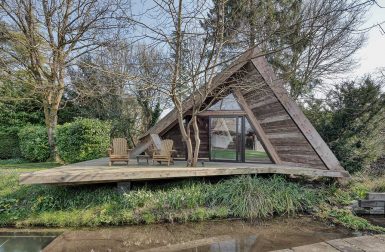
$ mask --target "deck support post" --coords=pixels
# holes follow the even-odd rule
[[[125,181],[123,182],[119,182],[115,183],[117,184],[117,191],[122,194],[127,192],[131,190],[131,181]]]

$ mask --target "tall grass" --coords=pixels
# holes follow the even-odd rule
[[[210,202],[214,205],[227,205],[234,216],[245,218],[265,218],[276,214],[280,215],[287,214],[293,214],[296,212],[306,210],[318,203],[319,197],[319,193],[312,189],[300,185],[296,183],[292,183],[287,181],[282,177],[277,176],[267,179],[257,177],[245,176],[241,176],[230,180],[224,181],[216,186],[215,190],[211,191],[210,198]]]
[[[317,184],[293,182],[282,176],[261,177],[255,176],[240,176],[224,179],[218,182],[206,182],[198,179],[192,180],[181,180],[177,182],[137,185],[130,191],[120,195],[113,185],[97,185],[68,187],[35,185],[29,186],[18,184],[18,174],[23,171],[30,171],[48,168],[57,165],[53,163],[33,164],[13,162],[4,164],[0,163],[0,226],[18,226],[77,227],[86,226],[119,225],[164,222],[182,222],[234,217],[248,219],[261,219],[283,215],[292,215],[303,212],[309,212],[322,219],[343,225],[349,228],[363,230],[383,231],[378,228],[366,222],[345,209],[355,199],[364,197],[368,191],[385,191],[384,178],[368,178],[364,176],[354,177],[349,185],[342,188],[332,184],[322,183]]]
[[[187,180],[180,182],[154,186],[141,186],[122,194],[117,193],[113,186],[79,186],[75,187],[35,186],[18,186],[17,181],[17,173],[7,175],[0,179],[0,226],[12,225],[25,226],[37,225],[44,226],[86,226],[113,225],[179,221],[180,222],[232,217],[247,218],[247,219],[264,218],[275,215],[283,215],[306,211],[316,205],[321,197],[318,190],[285,180],[283,177],[277,176],[266,178],[244,176],[227,179],[214,183]]]

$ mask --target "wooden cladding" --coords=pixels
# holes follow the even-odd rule
[[[320,169],[328,169],[325,165],[296,124],[277,98],[269,86],[266,84],[263,86],[242,94],[248,106],[251,110],[254,116],[259,123],[270,144],[282,162],[294,163],[300,166],[302,165]],[[254,73],[256,75],[260,75],[255,68]]]
[[[175,158],[185,159],[187,157],[186,154],[187,152],[186,145],[180,132],[178,123],[173,126],[173,127],[162,135],[161,136],[162,139],[172,139],[174,142],[174,147],[173,147],[176,151]],[[209,158],[209,141],[208,117],[198,117],[198,123],[200,139],[201,141],[199,153],[199,157],[204,158]],[[194,149],[195,143],[193,129],[191,129],[191,136],[193,147]]]

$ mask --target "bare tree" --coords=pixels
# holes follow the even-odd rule
[[[228,95],[232,88],[258,88],[258,82],[254,80],[247,81],[238,79],[222,85],[217,85],[214,77],[225,65],[233,60],[236,56],[223,60],[222,55],[224,47],[230,42],[224,36],[225,23],[224,8],[226,1],[218,1],[212,10],[209,19],[207,9],[212,8],[212,2],[203,0],[197,1],[171,1],[161,0],[155,1],[155,6],[150,8],[151,11],[146,11],[144,15],[138,15],[145,19],[157,19],[156,25],[137,19],[131,20],[143,30],[143,36],[146,41],[152,41],[148,44],[169,52],[169,58],[167,62],[170,68],[171,74],[169,80],[165,79],[158,90],[162,92],[170,98],[173,104],[177,115],[176,119],[187,150],[187,166],[196,166],[199,156],[200,143],[198,117],[201,113],[208,109],[212,104]],[[209,28],[204,29],[204,25]],[[239,77],[243,77],[241,72]],[[202,24],[204,20],[206,25]]]
[[[115,18],[119,16],[121,12],[128,8],[128,4],[119,0],[108,0],[104,1],[90,0],[1,0],[0,5],[0,11],[4,25],[2,29],[2,45],[0,49],[3,61],[12,61],[13,65],[7,64],[3,71],[10,74],[16,69],[24,69],[28,71],[29,77],[33,79],[32,83],[26,79],[25,83],[32,85],[35,92],[38,96],[43,105],[52,159],[56,157],[55,132],[58,119],[58,112],[64,91],[66,76],[66,68],[77,58],[101,46],[113,38],[112,29],[121,28]]]
[[[207,15],[207,10],[211,5],[211,1],[180,1],[155,1],[155,6],[153,12],[158,21],[156,27],[140,20],[133,21],[145,31],[145,36],[147,40],[151,40],[153,45],[164,49],[169,52],[170,57],[168,63],[170,67],[171,71],[170,77],[160,90],[170,98],[173,104],[177,114],[177,119],[180,131],[187,148],[187,166],[196,166],[198,158],[200,145],[199,130],[197,116],[210,105],[204,103],[209,96],[213,102],[214,98],[225,94],[225,89],[218,89],[214,90],[213,86],[214,78],[220,68],[220,57],[223,47],[226,42],[223,37],[224,27],[224,1],[220,1],[214,11],[215,18],[210,24],[210,29],[206,30],[202,29],[201,21],[205,19]],[[186,102],[187,97],[189,102]]]
[[[160,114],[169,104],[169,97],[163,93],[166,88],[167,90],[166,84],[170,77],[171,73],[169,65],[169,61],[164,53],[156,48],[149,47],[145,44],[139,44],[130,48],[131,50],[129,64],[129,71],[131,75],[136,77],[131,81],[130,81],[128,86],[130,91],[136,96],[138,102],[142,109],[142,116],[141,120],[142,122],[141,133],[145,132],[154,125],[159,118]]]
[[[145,44],[137,44],[131,45],[128,39],[120,39],[104,47],[100,48],[77,61],[75,66],[69,68],[71,80],[66,86],[66,91],[65,100],[88,113],[92,116],[102,119],[111,119],[128,114],[120,120],[122,121],[119,125],[126,125],[125,136],[130,139],[133,145],[135,145],[138,137],[149,129],[156,121],[159,117],[164,107],[168,105],[167,98],[160,90],[170,74],[170,70],[164,59],[164,55],[155,48],[147,48]]]
[[[365,15],[369,7],[374,5],[375,1],[361,1],[339,0],[334,1],[324,0],[317,0],[299,1],[295,0],[283,1],[276,0],[270,1],[240,0],[239,1],[227,1],[225,7],[225,17],[226,23],[224,35],[229,42],[226,47],[224,57],[225,58],[235,52],[241,51],[254,46],[258,46],[268,55],[268,59],[275,69],[286,82],[291,95],[295,99],[306,93],[319,83],[318,80],[325,78],[332,77],[351,69],[355,66],[354,53],[362,47],[365,40],[365,31],[359,30],[365,19]],[[204,27],[210,27],[206,23]]]

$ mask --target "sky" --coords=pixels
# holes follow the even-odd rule
[[[356,56],[359,61],[360,66],[353,70],[351,74],[356,77],[362,76],[366,74],[373,73],[380,68],[385,68],[385,33],[378,27],[376,27],[371,29],[368,33],[368,40],[365,46],[358,52]],[[385,4],[385,0],[380,0],[376,1],[384,8],[381,8],[375,5],[370,9],[367,15],[367,22],[363,26],[363,28],[370,27],[374,25],[385,21]],[[381,25],[385,31],[385,23]]]

